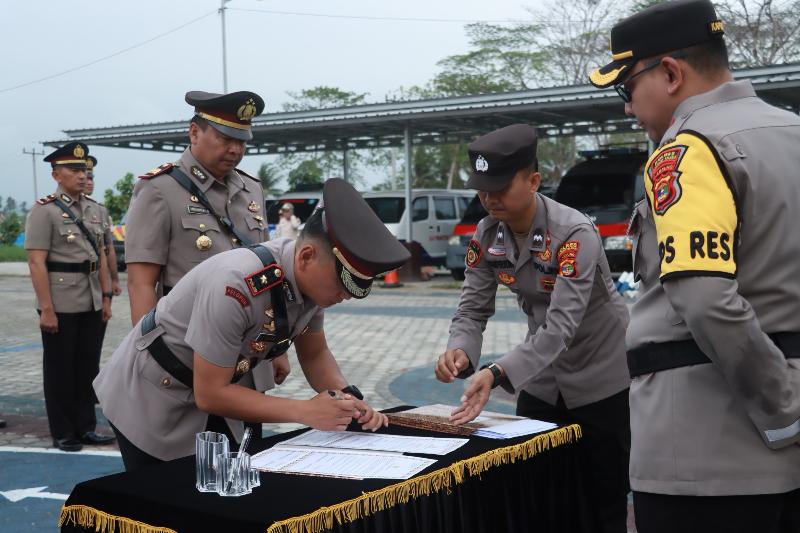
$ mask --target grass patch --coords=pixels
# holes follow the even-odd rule
[[[25,249],[21,247],[12,245],[0,245],[0,262],[27,262],[27,257]]]

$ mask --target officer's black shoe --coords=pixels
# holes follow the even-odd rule
[[[0,420],[0,428],[5,428],[7,425],[6,421],[1,419]]]
[[[78,440],[71,438],[65,438],[61,439],[53,439],[53,445],[54,447],[66,452],[76,452],[81,450],[83,446]]]
[[[115,436],[108,436],[99,434],[93,431],[91,431],[83,434],[80,438],[80,442],[84,444],[93,445],[105,445],[113,443],[115,440]]]

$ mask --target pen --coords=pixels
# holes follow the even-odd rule
[[[239,468],[241,454],[245,452],[251,436],[252,432],[252,428],[248,426],[245,430],[238,452],[232,464],[228,477],[226,484],[226,490],[229,490],[230,485],[232,484],[235,473]]]

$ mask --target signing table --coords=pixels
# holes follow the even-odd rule
[[[438,462],[406,481],[374,479],[351,480],[281,474],[261,473],[261,485],[248,495],[232,498],[196,491],[194,456],[154,466],[87,481],[76,485],[62,509],[59,524],[61,531],[123,532],[128,533],[249,532],[267,533],[368,532],[416,532],[459,533],[500,531],[574,532],[593,531],[593,520],[581,484],[579,451],[580,425],[570,425],[535,435],[497,441],[473,436],[466,445],[445,456],[430,456]],[[306,431],[301,430],[267,438],[251,446],[251,454]],[[439,433],[394,426],[382,431],[399,435],[446,436]]]

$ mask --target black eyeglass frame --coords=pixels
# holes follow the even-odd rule
[[[670,57],[674,59],[685,59],[687,56],[686,52],[680,51],[662,57],[648,65],[647,65],[637,72],[628,77],[624,82],[614,85],[615,90],[622,100],[626,103],[630,103],[632,100],[632,93],[625,85],[642,74],[659,66],[665,57]]]

